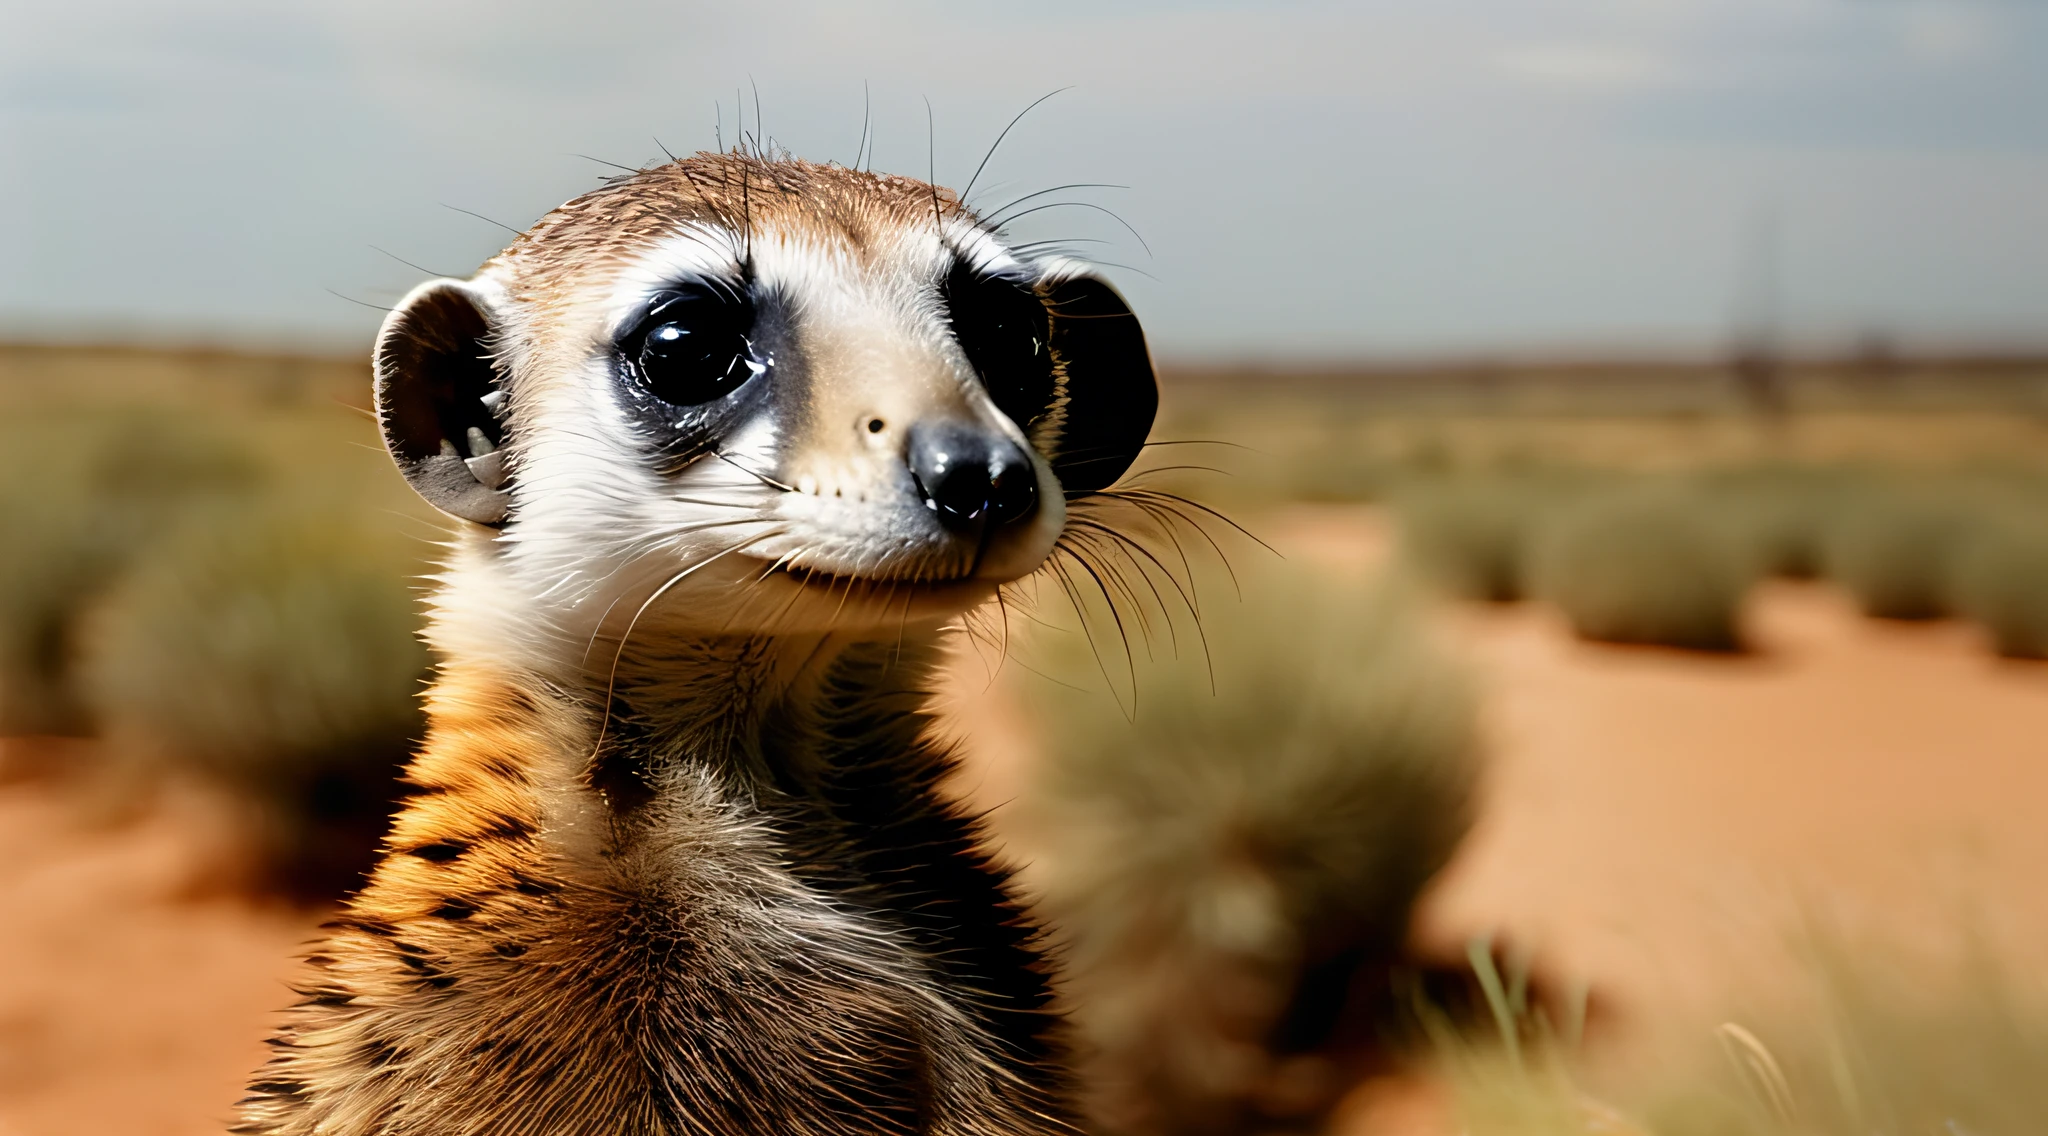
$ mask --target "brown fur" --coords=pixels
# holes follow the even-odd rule
[[[785,158],[773,160],[735,152],[727,154],[700,153],[687,160],[623,175],[555,210],[514,241],[501,256],[514,263],[533,300],[572,293],[579,276],[599,271],[622,254],[642,249],[689,221],[710,222],[738,233],[769,231],[815,233],[858,251],[878,234],[960,215],[964,210],[953,191],[907,178]]]
[[[909,929],[881,916],[889,900],[816,880],[841,869],[838,841],[787,840],[782,827],[833,809],[827,792],[810,801],[717,763],[675,768],[656,801],[660,823],[623,821],[595,803],[584,781],[592,721],[574,704],[501,675],[456,671],[432,697],[433,732],[409,776],[416,789],[388,838],[390,852],[310,962],[315,971],[272,1064],[252,1087],[241,1132],[312,1133],[1017,1133],[1061,1130],[1062,1077],[1039,993],[1000,1007],[1003,991],[954,990]],[[839,676],[853,695],[825,713],[891,721],[890,734],[922,733],[927,724],[901,707],[918,696],[889,682],[870,685]],[[829,776],[842,753],[804,728],[813,753],[763,735],[760,776],[791,781]],[[928,791],[949,765],[942,751],[913,743],[888,772]],[[969,826],[939,823],[936,856],[970,872],[988,872],[965,839]],[[998,948],[1033,970],[1023,921],[1013,909],[998,921],[1017,932]],[[872,656],[852,669],[911,678],[923,667]],[[925,826],[950,811],[927,796]],[[815,716],[777,697],[776,715]]]

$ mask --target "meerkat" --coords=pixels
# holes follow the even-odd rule
[[[619,177],[549,213],[471,277],[418,286],[384,320],[374,352],[376,412],[390,456],[423,498],[460,522],[433,599],[428,637],[441,663],[426,700],[430,725],[379,864],[310,958],[311,976],[241,1107],[240,1133],[420,1136],[587,1134],[1012,1134],[1071,1129],[1063,1047],[1037,931],[977,842],[978,826],[938,792],[953,757],[933,736],[926,694],[946,623],[1042,566],[1068,522],[1067,503],[1111,486],[1139,455],[1158,403],[1140,322],[1110,285],[1077,261],[1029,256],[947,190],[919,181],[757,153],[701,154]]]

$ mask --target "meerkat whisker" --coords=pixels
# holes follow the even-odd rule
[[[1140,542],[1099,522],[1084,519],[1070,522],[1075,529],[1104,537],[1113,545],[1156,567],[1167,580],[1190,615],[1199,621],[1200,611],[1192,595],[1193,585],[1191,572],[1185,584],[1166,564]],[[1155,596],[1164,608],[1164,599],[1154,588]]]
[[[1002,143],[1016,126],[1038,106],[1064,91],[1072,89],[1071,85],[1052,90],[1036,99],[1015,115],[998,135],[959,194],[961,201],[970,201],[974,186]]]
[[[1005,217],[1002,224],[1007,226],[1026,216],[1057,208],[1081,208],[1100,213],[1114,220],[1137,240],[1148,256],[1153,255],[1148,243],[1132,225],[1112,210],[1096,203],[1077,201],[1058,201],[1035,206]]]
[[[1133,188],[1129,185],[1106,183],[1067,183],[1034,192],[1015,199],[992,211],[987,216],[987,225],[992,231],[1008,223],[1005,214],[1012,208],[1020,204],[1059,192],[1077,189],[1092,189],[1096,188],[1126,190]]]

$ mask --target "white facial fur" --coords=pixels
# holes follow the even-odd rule
[[[1033,572],[1050,552],[1065,522],[1062,490],[1048,463],[991,401],[948,328],[937,285],[957,256],[981,266],[1017,263],[984,232],[958,219],[948,226],[897,227],[857,249],[811,229],[756,224],[750,242],[714,225],[693,224],[632,258],[579,274],[573,287],[526,291],[514,259],[496,261],[467,286],[494,317],[501,374],[508,374],[512,520],[456,565],[494,563],[505,598],[545,621],[557,645],[575,646],[636,629],[674,634],[877,632],[942,620],[988,598],[999,585]],[[613,344],[660,290],[693,278],[736,279],[743,263],[756,290],[786,299],[795,348],[752,381],[777,384],[777,397],[719,432],[715,451],[672,473],[657,468],[621,401]],[[1030,456],[1036,475],[1038,510],[977,545],[945,530],[905,482],[905,434],[913,424],[933,417],[968,423],[1008,436]]]

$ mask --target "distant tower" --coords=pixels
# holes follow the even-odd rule
[[[1891,388],[1899,376],[1901,365],[1899,347],[1892,334],[1880,327],[1866,331],[1859,341],[1854,361],[1854,373],[1857,381],[1867,393],[1881,392]]]
[[[1739,400],[1755,415],[1771,421],[1781,419],[1789,409],[1780,340],[1778,261],[1779,257],[1779,228],[1776,207],[1767,203],[1757,208],[1745,238],[1738,263],[1734,321],[1734,344],[1729,363]]]

